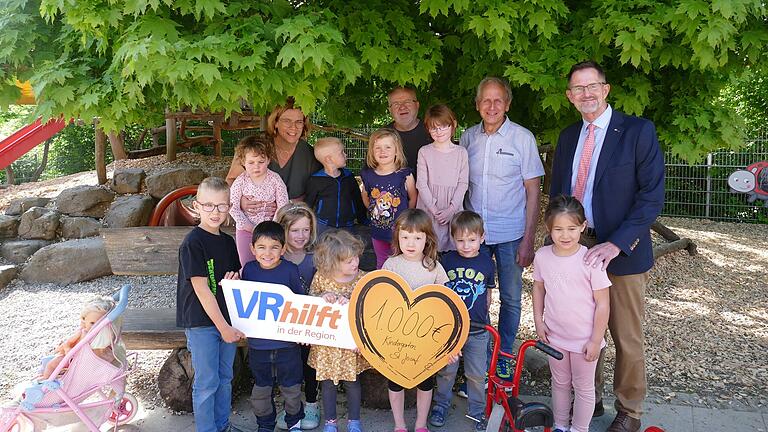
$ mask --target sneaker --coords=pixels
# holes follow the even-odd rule
[[[444,426],[445,422],[445,409],[439,406],[434,406],[430,414],[429,421],[430,424],[436,427],[440,427]]]
[[[457,393],[458,396],[465,399],[468,398],[467,391],[467,386],[466,381],[460,385],[458,390]]]
[[[326,421],[323,430],[323,432],[337,432],[338,428],[336,420],[331,420],[333,421]]]
[[[479,432],[485,432],[487,427],[487,423],[484,417],[480,420],[475,423],[474,431]]]
[[[348,426],[347,431],[350,432],[363,432],[362,426],[360,420],[349,420],[348,422]]]
[[[512,379],[514,373],[514,369],[512,366],[511,361],[505,358],[499,358],[498,361],[496,371],[497,375],[500,379],[508,381]]]
[[[320,423],[320,411],[317,402],[313,403],[305,403],[304,408],[304,412],[305,416],[301,421],[301,430],[310,430],[314,429],[318,427]]]
[[[304,410],[305,416],[300,422],[302,430],[309,430],[317,428],[320,423],[320,412],[317,402],[313,403],[305,403]],[[285,421],[285,410],[281,410],[278,414],[276,421],[278,429],[284,430],[288,430],[289,428]]]

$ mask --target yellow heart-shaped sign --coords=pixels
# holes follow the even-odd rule
[[[467,339],[470,323],[466,305],[453,291],[443,285],[425,285],[413,291],[402,277],[391,271],[379,270],[368,273],[358,282],[352,294],[349,306],[349,319],[353,337],[361,353],[370,364],[382,374],[404,388],[412,388],[438,371],[447,364],[450,356],[458,354]]]

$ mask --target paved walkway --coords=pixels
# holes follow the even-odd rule
[[[768,432],[768,408],[761,412],[748,412],[725,409],[711,409],[677,405],[655,404],[648,403],[647,413],[643,418],[643,429],[650,426],[658,426],[669,432]],[[173,415],[165,409],[156,409],[151,411],[141,411],[131,424],[117,429],[124,432],[140,431],[145,432],[195,432],[193,415]],[[446,419],[446,427],[430,429],[434,432],[468,432],[473,430],[473,423],[464,417],[466,410],[466,400],[455,396],[454,401],[455,407]],[[390,411],[364,409],[362,413],[364,427],[366,432],[391,432],[393,424]],[[232,419],[233,424],[239,427],[245,432],[256,432],[255,419],[244,396],[236,401]],[[607,399],[606,414],[600,418],[593,420],[590,432],[603,432],[612,420],[615,412]],[[415,416],[415,410],[407,410],[406,417],[412,423]],[[548,398],[523,398],[527,400],[537,400],[548,403]],[[345,422],[341,420],[339,431],[346,432]],[[345,410],[340,405],[338,414],[343,418]],[[320,432],[321,427],[314,430]]]

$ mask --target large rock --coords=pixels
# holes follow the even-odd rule
[[[0,289],[3,289],[8,283],[16,277],[17,271],[16,267],[12,265],[0,265]]]
[[[12,241],[4,242],[0,247],[0,256],[10,261],[18,264],[23,263],[31,256],[40,249],[50,244],[50,242],[43,240],[18,240],[16,241]]]
[[[102,218],[114,198],[115,193],[103,187],[84,185],[64,190],[55,200],[57,209],[59,212],[72,216],[84,216]]]
[[[61,224],[61,237],[68,239],[74,239],[91,237],[99,235],[101,226],[101,223],[96,219],[88,217],[74,217],[62,216],[60,220]]]
[[[18,234],[18,230],[20,218],[16,216],[0,215],[0,238],[15,238]]]
[[[117,193],[122,194],[140,193],[142,182],[146,176],[145,170],[137,168],[134,169],[124,169],[116,170],[113,176],[113,178],[110,184],[111,189]]]
[[[181,187],[191,185],[198,185],[202,180],[208,176],[206,172],[198,168],[176,168],[167,170],[148,176],[146,179],[147,192],[156,199],[160,199],[170,192]]]
[[[50,198],[40,197],[28,197],[12,200],[5,212],[6,215],[12,215],[17,216],[22,214],[28,210],[33,207],[44,207],[51,201]]]
[[[18,230],[18,236],[25,239],[38,239],[51,240],[55,238],[60,221],[60,217],[59,213],[43,207],[32,207],[22,215]]]
[[[154,201],[151,197],[144,195],[131,195],[127,196],[121,196],[113,201],[104,219],[104,225],[110,228],[120,228],[141,226],[145,226],[148,222],[154,207]]]
[[[94,238],[71,240],[46,246],[35,253],[27,264],[21,274],[21,278],[28,282],[72,283],[90,280],[95,278],[113,274],[107,257],[103,241],[99,236]]]

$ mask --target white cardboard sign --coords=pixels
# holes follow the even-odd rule
[[[241,331],[248,337],[279,340],[317,345],[323,345],[349,349],[355,349],[356,345],[349,327],[348,306],[334,303],[328,303],[319,297],[295,294],[287,286],[268,283],[237,280],[222,280],[221,285],[233,327]]]

